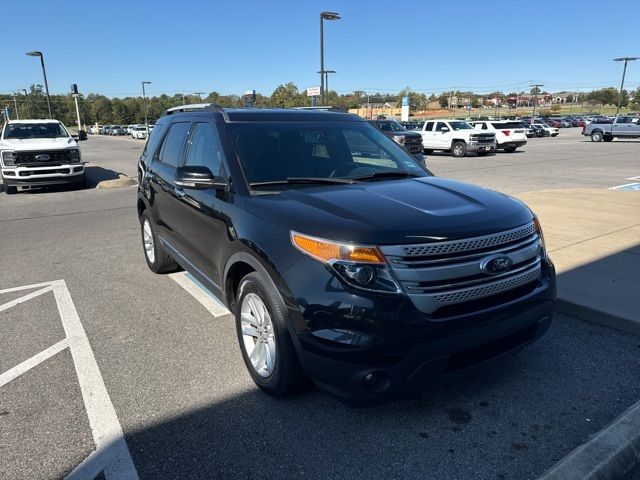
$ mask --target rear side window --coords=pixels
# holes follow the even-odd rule
[[[165,130],[165,124],[159,124],[149,133],[150,137],[147,142],[143,151],[142,155],[146,157],[149,151],[152,155],[156,151]],[[146,130],[145,126],[142,130]]]
[[[222,157],[219,140],[216,131],[210,123],[206,122],[199,122],[194,124],[193,132],[190,141],[185,163],[187,165],[207,166],[214,175],[219,175],[222,162]]]
[[[170,166],[177,167],[179,163],[189,130],[190,123],[186,122],[182,122],[172,124],[166,136],[158,157],[159,161]]]

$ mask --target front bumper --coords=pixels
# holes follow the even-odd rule
[[[421,390],[431,384],[472,370],[492,360],[518,351],[542,336],[552,321],[556,293],[555,272],[552,264],[545,261],[543,278],[527,293],[503,304],[498,299],[491,306],[450,317],[434,317],[421,313],[406,295],[387,295],[356,291],[345,286],[321,266],[314,266],[311,259],[301,261],[285,273],[284,278],[297,305],[288,302],[292,333],[302,367],[306,374],[320,385],[342,396],[365,398],[392,395]]]
[[[496,150],[496,142],[468,142],[467,145],[467,152],[489,151]]]
[[[28,167],[20,166],[13,168],[2,168],[3,181],[6,185],[17,186],[41,186],[70,183],[76,183],[84,173],[84,163],[80,163],[51,166]]]

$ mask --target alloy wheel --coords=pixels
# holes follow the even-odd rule
[[[255,372],[262,377],[268,377],[273,373],[277,356],[274,330],[272,321],[266,306],[260,297],[253,293],[249,293],[242,299],[241,310],[241,325],[243,342],[243,346],[248,357]]]

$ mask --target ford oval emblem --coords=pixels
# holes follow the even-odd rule
[[[46,154],[40,154],[35,156],[35,160],[40,161],[46,161],[50,160],[50,155]]]
[[[481,271],[487,274],[491,275],[495,275],[506,272],[511,268],[513,264],[513,260],[509,256],[503,255],[494,255],[485,258],[481,261],[480,266]]]

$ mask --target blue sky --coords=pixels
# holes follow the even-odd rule
[[[380,1],[376,0],[295,0],[182,1],[153,0],[58,2],[45,0],[10,1],[3,4],[3,38],[0,92],[9,92],[42,81],[38,59],[23,55],[28,50],[44,51],[51,93],[67,93],[70,83],[77,83],[84,94],[92,92],[118,97],[140,95],[140,80],[150,80],[149,93],[208,92],[239,93],[252,88],[269,95],[278,84],[294,81],[300,89],[319,84],[319,11],[338,11],[343,20],[325,23],[325,68],[339,72],[330,79],[330,88],[345,93],[356,89],[393,93],[406,86],[428,93],[454,88],[480,91],[525,89],[530,81],[544,83],[549,91],[599,88],[619,84],[622,66],[611,59],[620,56],[640,56],[640,41],[635,25],[640,15],[640,1],[623,2],[622,22],[615,13],[595,13],[584,0],[518,2],[511,0],[442,2],[427,0]],[[629,64],[626,86],[634,88],[640,85],[640,61]]]

